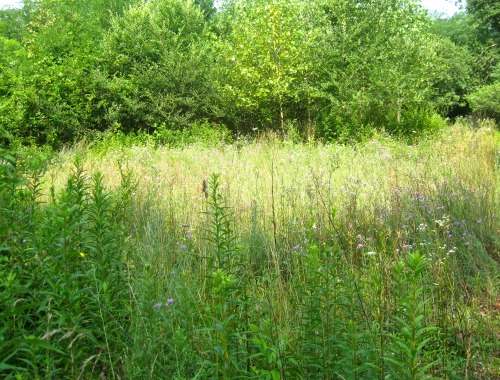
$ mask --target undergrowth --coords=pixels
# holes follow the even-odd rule
[[[0,377],[8,379],[56,378],[291,379],[493,379],[500,376],[499,259],[498,137],[489,128],[472,129],[458,126],[431,140],[410,146],[379,136],[361,146],[311,145],[262,141],[216,148],[190,147],[181,148],[115,147],[66,151],[50,161],[5,147],[0,150],[0,291]]]

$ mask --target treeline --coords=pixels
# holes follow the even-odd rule
[[[418,135],[442,126],[443,118],[472,114],[500,119],[499,10],[490,0],[469,1],[465,11],[445,20],[427,14],[415,0],[271,0],[225,0],[215,8],[212,0],[26,0],[22,9],[0,10],[0,125],[23,142],[58,146],[82,137],[106,131],[143,132],[166,136],[201,126],[243,134],[254,131],[274,130],[285,133],[314,133],[326,139],[359,139],[381,129],[397,135]]]

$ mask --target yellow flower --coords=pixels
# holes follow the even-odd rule
[[[85,257],[85,254],[82,252],[80,252],[79,255],[81,258]]]

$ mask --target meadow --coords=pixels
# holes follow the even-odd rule
[[[499,133],[487,121],[474,128],[462,121],[413,146],[381,134],[360,145],[285,142],[271,135],[210,147],[195,144],[173,149],[146,144],[125,146],[110,139],[89,146],[81,144],[54,154],[2,151],[0,271],[0,376],[9,379],[500,379],[500,222]]]

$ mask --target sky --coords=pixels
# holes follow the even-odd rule
[[[19,5],[20,1],[18,0],[0,0],[0,8],[7,7],[14,7]]]
[[[451,16],[455,12],[459,10],[454,4],[454,0],[421,0],[422,5],[426,8],[432,11],[436,11],[443,14],[447,16]],[[21,0],[0,0],[0,8],[10,6],[15,6],[20,4]]]
[[[431,11],[435,11],[443,14],[447,16],[451,16],[455,13],[459,11],[459,8],[455,4],[455,0],[421,0],[421,3],[423,6]]]

